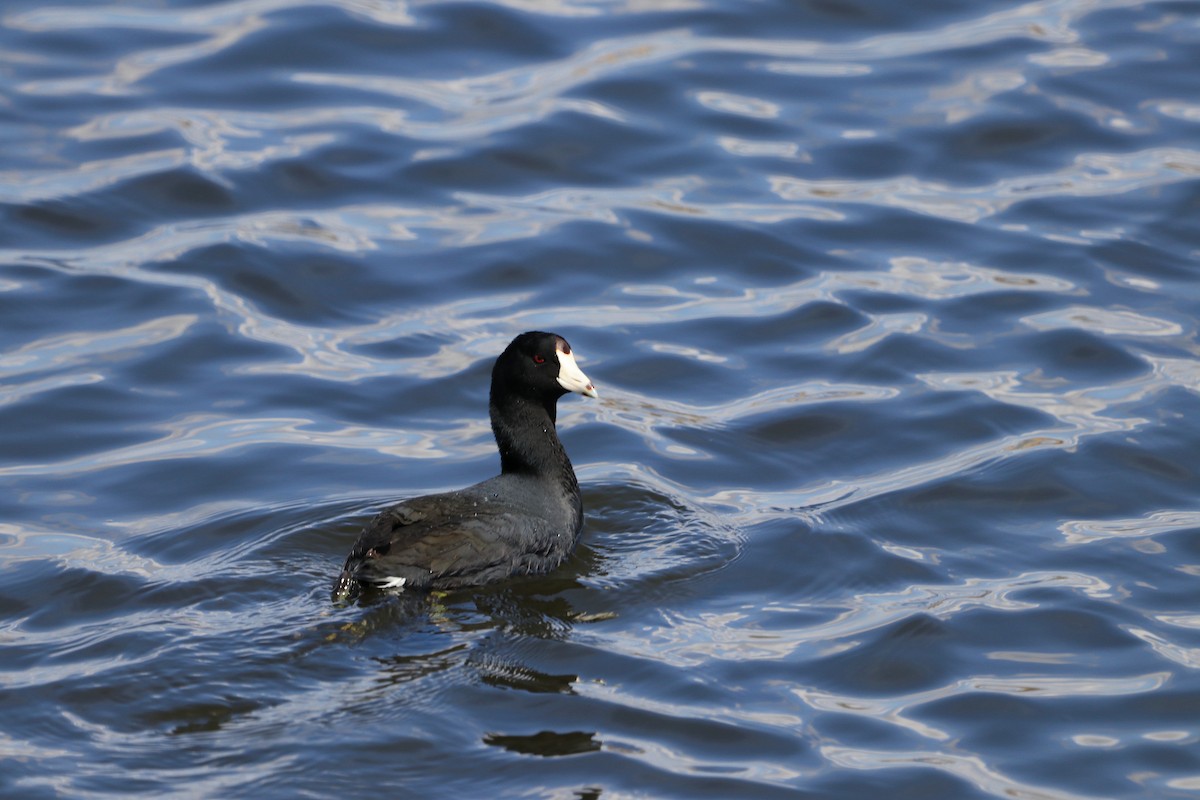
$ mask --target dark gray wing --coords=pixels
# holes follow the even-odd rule
[[[334,591],[335,598],[352,595],[355,582],[409,589],[449,588],[480,583],[514,573],[534,571],[552,567],[562,556],[556,557],[557,539],[546,520],[462,492],[414,498],[388,508],[378,514],[364,529],[347,559]]]

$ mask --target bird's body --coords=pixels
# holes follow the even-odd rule
[[[582,504],[576,475],[555,430],[556,401],[569,391],[596,397],[592,384],[578,368],[566,341],[553,333],[529,332],[516,337],[493,367],[489,412],[501,459],[501,474],[461,490],[412,498],[396,504],[379,513],[360,534],[334,587],[334,599],[352,598],[364,584],[392,590],[450,589],[485,583],[514,575],[544,572],[556,568],[571,553],[582,527]]]

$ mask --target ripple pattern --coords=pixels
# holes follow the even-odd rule
[[[322,797],[366,794],[564,798],[1192,798],[1199,792],[1200,360],[1196,209],[1200,200],[1200,28],[1186,2],[1075,0],[906,6],[876,1],[738,4],[724,0],[250,0],[112,3],[9,1],[0,12],[0,382],[0,795],[15,797]],[[604,399],[561,404],[559,425],[584,487],[588,526],[576,559],[555,574],[449,595],[330,607],[327,584],[360,525],[390,499],[479,481],[496,468],[484,394],[491,360],[516,331],[554,329],[570,337]]]

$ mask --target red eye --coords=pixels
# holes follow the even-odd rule
[[[533,357],[533,361],[537,364],[541,364],[545,363],[545,358],[540,354],[535,354]]]

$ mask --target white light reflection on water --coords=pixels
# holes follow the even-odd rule
[[[339,86],[404,98],[445,111],[450,117],[430,123],[409,120],[388,107],[347,110],[350,117],[423,140],[474,139],[542,119],[566,110],[622,122],[624,114],[609,105],[576,97],[581,86],[619,72],[709,52],[795,60],[765,62],[762,67],[778,74],[862,75],[870,68],[856,62],[889,59],[1019,37],[1068,47],[1034,55],[1054,67],[1066,53],[1079,53],[1074,21],[1097,10],[1131,5],[1124,0],[1105,3],[1054,2],[1032,3],[937,30],[881,35],[850,43],[701,37],[683,29],[595,42],[565,59],[482,75],[438,80],[355,74],[293,73],[291,80],[321,86]],[[9,16],[4,24],[19,30],[44,31],[101,26],[211,34],[198,42],[148,50],[125,56],[108,74],[25,82],[21,90],[34,94],[129,94],[144,77],[169,66],[191,62],[231,48],[265,26],[265,16],[297,4],[278,0],[253,0],[191,10],[123,10],[112,7],[93,9],[48,9]],[[388,25],[413,25],[405,4],[328,1],[309,5],[334,7]],[[718,103],[721,109],[760,116],[774,104],[758,98],[739,98],[729,93],[701,92],[700,101]],[[521,3],[520,9],[532,13],[570,14],[594,12],[587,4]],[[1011,81],[977,80],[959,86],[984,86],[994,93],[998,84],[1011,88]],[[237,112],[214,111],[200,112],[217,117]],[[1084,66],[1072,56],[1072,67]],[[606,3],[605,11],[621,10]],[[228,165],[220,158],[212,166]]]
[[[420,308],[388,316],[367,325],[336,328],[300,325],[268,314],[250,300],[203,275],[150,268],[146,265],[176,261],[190,252],[225,242],[264,246],[300,242],[351,252],[376,248],[383,238],[415,238],[414,228],[420,224],[443,227],[458,220],[469,226],[479,225],[475,217],[412,209],[408,218],[395,208],[380,217],[374,206],[305,216],[276,212],[161,227],[126,242],[93,247],[85,260],[74,250],[0,251],[0,262],[31,264],[70,273],[110,275],[149,284],[173,286],[203,294],[222,315],[234,317],[237,333],[251,340],[274,344],[295,352],[300,360],[288,362],[263,361],[239,370],[256,373],[294,373],[334,381],[357,381],[384,375],[407,374],[430,378],[454,374],[489,356],[500,341],[484,313],[503,313],[508,327],[598,327],[784,314],[816,301],[841,303],[840,292],[865,290],[926,299],[945,299],[1001,291],[1067,292],[1073,288],[1069,282],[1046,275],[1013,273],[963,262],[940,262],[918,257],[894,257],[886,270],[828,271],[789,285],[759,289],[698,286],[695,290],[673,288],[654,306],[619,304],[520,310],[527,294],[504,293]],[[432,328],[452,332],[457,339],[446,343],[435,355],[405,360],[383,360],[355,352],[353,347],[426,332]],[[857,336],[871,336],[872,322],[864,333],[852,334],[835,346],[860,346]],[[388,220],[394,216],[406,221],[398,228]],[[624,291],[634,290],[637,284],[626,284]]]
[[[239,27],[245,19],[306,6],[340,8],[350,14],[362,17],[384,25],[408,25],[413,21],[407,12],[408,4],[405,0],[233,0],[189,8],[171,8],[167,7],[133,8],[121,5],[90,5],[70,7],[51,7],[9,15],[2,20],[5,26],[29,32],[63,31],[80,28],[125,28],[148,31],[194,33],[201,32],[214,33]]]
[[[869,770],[905,768],[934,769],[965,781],[983,792],[1007,800],[1097,800],[1096,796],[1087,796],[1020,782],[1006,776],[978,756],[936,751],[877,751],[829,745],[821,748],[822,754],[837,766],[850,769]]]
[[[1178,336],[1183,333],[1183,327],[1178,323],[1128,311],[1081,306],[1071,306],[1025,317],[1021,321],[1037,330],[1075,329],[1104,335],[1140,337],[1157,337]]]
[[[801,161],[805,163],[811,163],[811,156],[806,153],[802,153],[798,144],[794,142],[782,141],[751,140],[728,136],[719,136],[716,140],[717,144],[726,152],[739,157],[758,158],[766,157]]]
[[[292,445],[328,449],[370,450],[381,454],[417,459],[469,459],[495,452],[488,425],[480,420],[454,420],[445,431],[407,430],[355,426],[315,429],[313,419],[269,417],[257,418],[225,418],[210,414],[193,414],[178,420],[146,426],[168,430],[167,434],[151,441],[54,462],[26,463],[0,467],[2,476],[68,475],[183,458],[213,457],[239,448],[275,445]]]
[[[59,375],[27,381],[17,384],[0,385],[0,406],[22,402],[35,395],[42,393],[55,391],[70,387],[82,386],[99,383],[105,381],[105,376],[96,372],[87,372]]]
[[[1108,64],[1110,60],[1107,55],[1082,47],[1059,47],[1044,53],[1029,55],[1029,61],[1042,66],[1058,68],[1080,68],[1084,67],[1097,68]]]
[[[1173,642],[1162,636],[1136,626],[1124,626],[1125,630],[1147,644],[1161,657],[1165,660],[1192,669],[1200,669],[1200,647],[1190,647]]]
[[[953,738],[950,733],[910,718],[905,714],[914,708],[949,698],[982,693],[1018,696],[1026,699],[1063,698],[1098,696],[1120,696],[1152,692],[1162,687],[1172,675],[1168,671],[1126,678],[1033,676],[1004,677],[996,676],[973,676],[933,689],[909,694],[878,697],[839,695],[810,688],[794,688],[793,693],[812,709],[834,713],[854,715],[887,722],[927,738],[943,741]]]
[[[671,611],[662,611],[663,625],[630,632],[630,636],[614,634],[612,639],[621,653],[654,659],[679,667],[694,667],[712,660],[742,661],[787,659],[803,649],[815,657],[827,652],[842,652],[862,645],[860,636],[923,614],[944,620],[980,609],[1018,613],[1037,606],[1011,596],[1032,589],[1076,590],[1093,599],[1109,598],[1111,586],[1099,578],[1080,573],[1042,571],[993,579],[970,578],[957,585],[912,585],[898,592],[856,595],[850,608],[826,622],[784,630],[775,625],[768,630],[747,623],[757,612],[786,613],[799,609],[824,608],[817,605],[764,606],[760,609],[704,614],[694,617]]]
[[[133,358],[140,349],[161,344],[181,337],[199,320],[195,315],[177,314],[150,320],[146,322],[110,331],[81,331],[50,336],[24,344],[0,354],[0,378],[8,379],[20,375],[86,364],[93,367],[97,360],[111,362],[119,356],[124,359]]]
[[[267,163],[294,158],[336,140],[333,134],[314,134],[283,136],[276,142],[255,150],[229,150],[225,138],[215,138],[193,149],[175,148],[87,162],[75,168],[59,170],[0,171],[0,201],[29,203],[81,196],[141,177],[168,173],[175,169],[192,166],[222,186],[229,187],[231,183],[220,173],[231,170],[254,170]]]
[[[599,80],[614,73],[667,60],[692,57],[702,53],[724,53],[797,60],[793,65],[783,61],[764,62],[762,68],[778,73],[810,74],[819,67],[809,62],[849,62],[842,71],[837,66],[824,69],[820,74],[861,75],[865,68],[858,62],[890,59],[979,45],[1004,39],[1026,38],[1045,44],[1071,45],[1080,37],[1072,27],[1076,20],[1102,9],[1139,5],[1138,0],[1110,0],[1106,2],[1080,2],[1076,0],[1052,0],[1025,4],[1013,9],[932,30],[878,35],[851,42],[828,42],[794,39],[748,39],[698,36],[685,29],[665,30],[642,36],[631,36],[595,42],[565,59],[466,79],[441,81],[312,73],[297,74],[293,79],[324,85],[341,85],[414,99],[446,110],[466,105],[466,98],[474,98],[477,105],[530,104],[535,97],[568,94],[584,83]]]
[[[702,500],[725,508],[743,524],[752,524],[774,518],[824,514],[847,505],[892,492],[928,484],[955,475],[965,475],[994,462],[1024,457],[1047,449],[1060,450],[1073,448],[1086,438],[1133,430],[1149,422],[1146,418],[1109,416],[1115,407],[1134,403],[1175,384],[1156,370],[1112,386],[1090,387],[1057,392],[1046,390],[1030,391],[1017,372],[927,374],[915,376],[932,388],[945,391],[980,391],[995,401],[1037,410],[1050,416],[1060,424],[996,438],[979,445],[965,447],[942,457],[868,475],[837,479],[784,491],[761,491],[748,488],[728,488],[707,496]]]
[[[67,169],[57,170],[0,171],[0,201],[11,203],[33,202],[78,195],[103,188],[133,177],[164,172],[185,163],[188,154],[181,148],[144,152],[110,159],[98,160]]]
[[[963,77],[959,82],[930,90],[928,99],[918,104],[914,109],[917,114],[935,113],[941,115],[948,126],[958,124],[988,111],[995,96],[1013,91],[1025,85],[1028,79],[1022,71],[1014,69],[991,69],[973,72]]]
[[[65,525],[59,527],[0,524],[0,536],[10,540],[4,543],[4,569],[8,570],[23,562],[52,561],[65,570],[96,571],[111,575],[123,574],[147,578],[158,576],[164,579],[182,579],[189,568],[177,569],[171,575],[161,574],[171,568],[152,559],[132,554],[112,542],[89,535],[64,531]]]
[[[826,346],[829,350],[842,354],[846,354],[864,351],[879,344],[891,336],[903,334],[913,335],[925,329],[930,319],[929,315],[921,312],[908,312],[906,313],[882,314],[874,316],[869,324],[857,330],[834,339]]]
[[[1072,165],[1056,172],[1002,179],[985,186],[962,187],[905,176],[875,180],[848,180],[805,179],[786,175],[768,177],[771,190],[783,200],[832,203],[858,203],[898,208],[955,221],[976,223],[1002,212],[1018,202],[1044,198],[1109,196],[1196,179],[1200,174],[1200,151],[1181,148],[1154,148],[1122,154],[1085,154],[1076,156]]]
[[[829,402],[869,402],[886,400],[898,396],[897,390],[877,386],[831,383],[813,381],[779,387],[712,405],[696,405],[654,397],[626,390],[606,390],[603,403],[597,405],[591,412],[598,420],[618,425],[624,429],[637,431],[649,439],[657,437],[657,430],[661,428],[720,428],[746,418],[775,411]]]
[[[698,773],[715,773],[750,781],[780,784],[787,784],[795,781],[802,773],[777,760],[766,758],[759,760],[739,760],[735,758],[699,757],[689,755],[685,749],[670,747],[648,736],[635,736],[624,732],[605,738],[605,748],[621,754],[625,758],[644,763],[654,768],[679,775],[692,776]]]
[[[65,96],[85,94],[104,95],[137,94],[136,84],[146,77],[166,68],[178,65],[186,65],[229,49],[248,37],[266,28],[267,24],[259,15],[237,15],[227,20],[227,24],[194,28],[188,33],[195,33],[207,28],[213,35],[190,43],[170,47],[147,49],[124,56],[113,65],[110,72],[78,77],[27,81],[20,84],[18,90],[25,94],[45,96]],[[5,18],[6,26],[30,30],[63,30],[75,27],[82,22],[74,17],[88,17],[83,8],[66,11],[47,10]],[[106,9],[107,15],[93,20],[93,25],[101,27],[129,27],[128,23],[140,15],[135,12],[116,25],[111,9]]]
[[[703,0],[492,0],[497,5],[527,13],[569,17],[590,17],[611,14],[663,13],[669,11],[680,11],[703,8],[705,4]]]
[[[756,119],[772,119],[780,116],[781,110],[778,104],[751,97],[726,92],[710,91],[702,91],[695,94],[696,101],[708,109],[719,112]]]
[[[916,376],[932,388],[949,391],[980,391],[995,401],[1039,410],[1063,424],[1001,437],[977,446],[963,448],[944,457],[855,478],[831,480],[821,484],[784,491],[759,491],[747,488],[731,488],[703,497],[706,502],[725,507],[746,525],[773,518],[825,513],[839,507],[890,492],[922,485],[950,476],[967,474],[991,462],[1020,457],[1046,449],[1067,449],[1077,446],[1084,438],[1132,430],[1150,421],[1144,418],[1108,416],[1115,407],[1134,403],[1172,386],[1185,385],[1190,389],[1190,370],[1181,368],[1171,371],[1157,369],[1113,386],[1090,387],[1057,392],[1046,390],[1030,391],[1017,372],[1003,371],[988,373],[930,373]]]
[[[1200,528],[1200,511],[1190,510],[1158,510],[1139,518],[1104,520],[1073,520],[1061,523],[1059,529],[1068,545],[1078,545],[1114,539],[1131,539],[1156,536],[1162,534]]]

